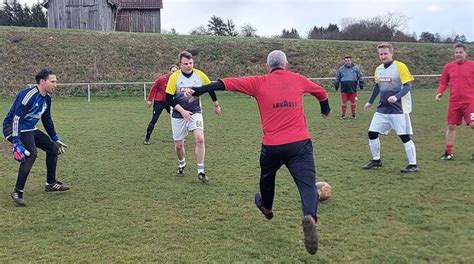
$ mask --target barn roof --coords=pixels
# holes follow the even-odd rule
[[[106,0],[110,5],[119,7],[122,9],[161,9],[163,8],[163,4],[162,0]],[[49,0],[44,0],[41,5],[45,7],[46,8],[48,8],[49,4]]]
[[[163,4],[162,0],[114,0],[115,3],[116,1],[116,5],[122,9],[161,9],[163,8]]]

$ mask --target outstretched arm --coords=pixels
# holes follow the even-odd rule
[[[214,102],[217,101],[217,98],[214,91],[219,90],[225,90],[225,86],[223,82],[220,80],[218,80],[202,86],[200,87],[193,87],[187,91],[187,95],[198,96],[199,96],[205,93],[209,93],[211,97]]]

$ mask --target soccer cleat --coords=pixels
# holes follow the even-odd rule
[[[305,215],[302,222],[303,228],[304,238],[304,242],[307,252],[312,255],[316,254],[318,247],[318,238],[317,234],[316,221],[315,217],[314,217],[310,215]]]
[[[145,145],[150,145],[150,141],[146,139],[145,139],[143,143]]]
[[[262,213],[265,217],[266,219],[271,220],[273,217],[274,216],[272,210],[267,209],[263,207],[263,202],[260,191],[255,194],[255,204],[257,207]]]
[[[177,178],[178,177],[183,177],[184,175],[185,166],[181,167],[178,166]]]
[[[25,206],[25,203],[23,197],[23,193],[19,191],[15,188],[14,188],[11,193],[10,195],[13,200],[17,205],[21,206]]]
[[[197,177],[199,178],[197,179],[203,183],[207,183],[209,180],[207,176],[206,177],[205,173],[201,173],[203,172],[199,173],[198,173]]]
[[[340,116],[339,120],[340,119],[342,120],[346,119],[346,116]]]
[[[373,160],[373,159],[369,161],[363,168],[364,169],[370,169],[380,167],[382,166],[382,163],[381,159],[377,160]]]
[[[355,115],[353,115],[352,114],[351,119],[355,119],[353,120],[357,119]]]
[[[405,168],[401,169],[401,173],[405,173],[418,172],[418,170],[417,165],[410,164]]]
[[[449,154],[446,152],[441,156],[441,160],[451,160],[455,157],[454,156],[453,154]]]
[[[68,191],[70,188],[62,183],[63,182],[57,181],[55,182],[50,184],[46,183],[45,187],[45,191],[48,192],[66,191]]]

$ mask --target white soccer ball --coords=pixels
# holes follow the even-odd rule
[[[329,199],[331,197],[332,193],[332,187],[326,182],[317,182],[316,184],[317,190],[319,197],[319,201],[325,201]]]

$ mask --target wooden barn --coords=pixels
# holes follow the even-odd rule
[[[42,5],[48,9],[48,28],[93,30],[106,31],[150,32],[161,33],[161,10],[163,7],[162,0],[45,0]]]

